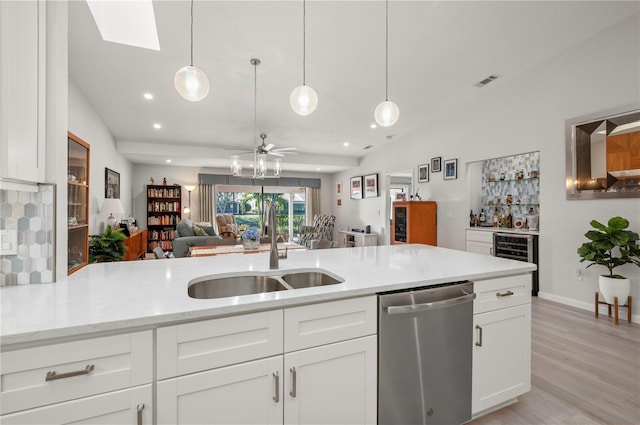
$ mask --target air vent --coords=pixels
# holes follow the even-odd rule
[[[372,148],[374,146],[372,145],[368,145],[364,147],[363,150],[367,150]]]
[[[476,87],[483,87],[495,80],[500,76],[493,74],[475,84]]]

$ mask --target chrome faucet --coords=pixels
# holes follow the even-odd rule
[[[276,223],[276,215],[274,202],[271,200],[268,209],[268,213],[267,228],[269,235],[267,235],[271,238],[270,257],[269,269],[279,269],[279,258],[286,259],[287,257],[287,249],[285,249],[285,253],[281,255],[278,254]]]

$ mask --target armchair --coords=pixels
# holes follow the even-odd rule
[[[313,225],[309,226],[308,225],[300,227],[300,245],[310,247],[311,241],[317,239],[322,239],[332,241],[333,239],[333,234],[335,219],[334,215],[319,214],[314,216]]]
[[[236,240],[240,237],[237,224],[235,220],[235,216],[232,214],[220,214],[216,216],[216,221],[219,235],[226,239],[232,239]]]

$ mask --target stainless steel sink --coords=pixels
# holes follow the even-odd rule
[[[191,298],[206,299],[230,297],[278,291],[289,289],[277,279],[271,276],[246,275],[244,276],[236,276],[216,278],[200,281],[189,286],[188,290],[188,294]]]
[[[311,271],[309,272],[299,272],[289,273],[282,276],[282,279],[294,289],[305,288],[319,286],[338,284],[344,282],[326,273],[317,271]]]
[[[287,290],[337,284],[341,283],[345,280],[321,270],[290,270],[285,274],[273,274],[274,272],[243,274],[219,277],[211,276],[194,279],[188,287],[188,294],[190,298],[205,299],[231,297]]]

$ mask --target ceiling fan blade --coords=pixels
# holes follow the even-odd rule
[[[264,150],[266,151],[270,151],[274,146],[274,145],[270,143],[263,147]]]
[[[294,147],[285,147],[283,148],[279,148],[272,150],[275,151],[279,152],[286,151],[295,150],[298,148]]]
[[[285,154],[284,153],[272,152],[267,152],[268,155],[271,155],[281,157],[285,156]]]

